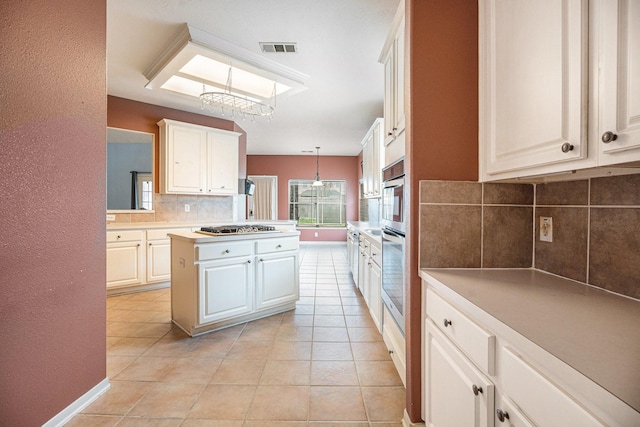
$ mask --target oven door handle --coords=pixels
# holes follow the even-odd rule
[[[384,228],[383,230],[382,228],[383,238],[386,238],[385,239],[399,243],[403,242],[405,237],[403,234]]]

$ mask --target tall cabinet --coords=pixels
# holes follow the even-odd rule
[[[373,198],[381,196],[382,173],[381,172],[384,161],[383,138],[383,119],[377,118],[374,122],[362,142],[363,150],[363,196],[367,198]]]
[[[404,155],[405,105],[405,33],[404,0],[401,0],[393,20],[390,32],[381,53],[378,61],[384,65],[384,126],[382,130],[385,150],[385,165],[391,163]]]

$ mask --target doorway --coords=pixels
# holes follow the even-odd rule
[[[277,220],[278,216],[277,208],[278,202],[278,193],[277,176],[249,176],[247,177],[255,183],[255,189],[252,197],[248,197],[247,206],[248,204],[248,220]]]

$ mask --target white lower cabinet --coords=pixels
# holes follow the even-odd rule
[[[230,318],[249,313],[253,310],[253,290],[254,286],[252,260],[252,256],[246,256],[220,260],[204,262],[199,265],[199,323],[203,324]]]
[[[142,231],[119,231],[107,232],[106,269],[106,283],[107,289],[141,284],[143,281],[143,249],[142,251],[143,238]]]
[[[190,227],[180,228],[158,228],[146,229],[141,225],[140,228],[107,231],[106,287],[111,294],[152,289],[168,285],[171,279],[170,239],[167,234],[175,232],[190,230]]]
[[[534,426],[599,427],[610,425],[627,426],[619,423],[608,424],[599,419],[592,410],[594,405],[607,405],[606,403],[583,400],[590,394],[589,390],[573,390],[571,384],[575,379],[575,371],[529,341],[497,320],[487,315],[482,322],[426,284],[424,311],[426,315],[423,332],[424,340],[424,365],[423,416],[428,426],[464,427],[469,426],[495,426],[530,427]],[[535,350],[536,363],[521,354]],[[502,335],[491,333],[492,329],[501,331]],[[545,369],[553,369],[552,374]]]
[[[426,367],[425,374],[427,381],[425,388],[425,405],[427,416],[425,420],[428,426],[438,427],[473,426],[482,427],[493,426],[494,384],[478,370],[438,329],[431,320],[426,320]]]

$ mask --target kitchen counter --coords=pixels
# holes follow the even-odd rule
[[[279,237],[300,236],[300,231],[277,230],[279,231],[259,232],[254,232],[235,234],[226,234],[212,235],[195,232],[185,231],[170,233],[168,234],[171,238],[188,241],[195,244],[204,243],[213,243],[229,241],[254,240],[258,240]]]
[[[285,220],[279,221],[230,221],[204,221],[190,222],[186,221],[174,222],[144,222],[122,223],[107,223],[107,231],[112,230],[143,229],[181,228],[196,228],[208,226],[215,226],[251,224],[258,224],[275,225],[278,229],[295,230],[296,228],[296,221],[289,221]]]
[[[348,221],[347,225],[355,229],[359,232],[365,234],[372,239],[381,242],[381,228],[380,224],[360,221]]]
[[[448,288],[589,378],[640,413],[640,301],[629,298],[533,269],[421,269],[420,276],[438,289]]]

